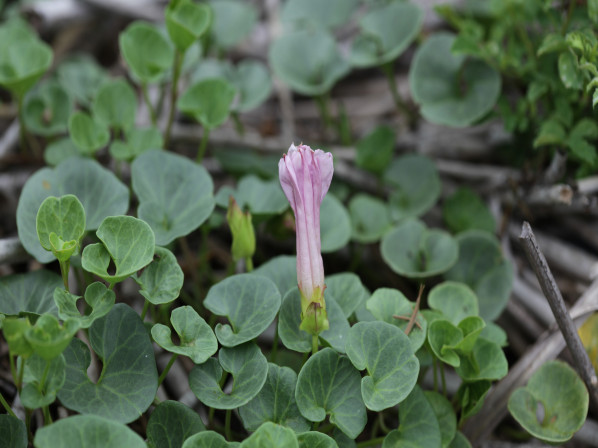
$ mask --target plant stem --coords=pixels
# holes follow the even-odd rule
[[[386,436],[382,436],[377,438],[357,443],[356,446],[358,448],[362,448],[374,446],[382,444]]]
[[[231,417],[232,411],[231,409],[227,409],[225,415],[225,431],[224,429],[226,439],[229,441],[233,440],[232,439],[231,428]]]
[[[180,75],[181,68],[183,60],[183,54],[178,50],[176,50],[173,65],[173,77],[171,87],[171,101],[169,115],[167,125],[165,132],[164,141],[164,146],[167,150],[170,142],[170,137],[171,129],[174,119],[176,107],[176,103],[178,98],[178,83]]]
[[[164,369],[158,380],[158,387],[160,386],[167,375],[170,369],[178,357],[178,354],[174,353],[173,354],[168,363]]]
[[[14,355],[10,352],[9,353],[9,362],[11,373],[15,384],[16,386],[18,382],[18,378],[16,368],[15,359]]]
[[[215,413],[215,408],[211,407],[209,407],[208,418],[208,427],[212,427],[214,415]]]
[[[409,124],[411,125],[415,123],[416,118],[413,113],[402,98],[398,90],[394,73],[392,62],[387,63],[382,65],[381,68],[387,78],[393,99],[397,108],[397,110],[405,115]]]
[[[64,286],[66,291],[70,292],[68,279],[69,275],[70,263],[70,258],[69,260],[63,261],[59,261],[60,268]]]
[[[329,100],[329,93],[327,92],[323,94],[315,97],[316,102],[325,125],[325,129],[333,128],[333,124],[329,110],[328,104]]]
[[[251,257],[247,257],[245,258],[245,262],[246,272],[248,272],[249,273],[253,271],[254,267],[253,266],[253,262]]]
[[[46,361],[46,364],[40,381],[38,384],[38,390],[41,394],[43,392],[47,378],[50,368],[50,361]]]
[[[20,394],[23,383],[24,372],[24,368],[26,361],[26,359],[21,357],[21,364],[18,371],[17,389]]]
[[[318,351],[319,342],[318,337],[317,335],[312,335],[312,355],[315,355]]]
[[[378,418],[380,427],[385,434],[387,434],[392,430],[385,424],[384,420],[384,416],[382,412],[381,412],[379,413],[378,414]]]
[[[149,308],[150,302],[146,299],[145,299],[143,308],[141,316],[140,317],[143,322],[146,315]]]
[[[443,366],[442,363],[439,363],[440,377],[441,375],[442,391],[444,396],[446,397],[447,395],[447,391],[445,375],[445,371]]]
[[[156,126],[157,120],[156,112],[150,100],[148,92],[147,83],[143,82],[141,87],[144,100],[148,108],[150,114],[151,120],[153,126]]]
[[[201,140],[196,159],[197,164],[201,164],[202,161],[207,147],[207,143],[209,139],[210,131],[210,129],[204,126]]]
[[[52,424],[52,419],[49,410],[49,406],[43,406],[42,411],[43,411],[44,421],[44,426],[46,426]]]
[[[0,393],[0,402],[3,406],[7,412],[7,413],[16,418],[16,416],[14,412],[8,403],[3,396],[1,392]]]

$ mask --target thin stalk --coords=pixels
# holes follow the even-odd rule
[[[447,390],[446,383],[445,372],[443,367],[441,363],[439,365],[441,379],[442,387],[442,391],[444,396],[446,397],[447,395]]]
[[[278,349],[279,341],[278,326],[276,323],[275,328],[275,332],[272,345],[270,356],[270,362],[275,363],[276,363]]]
[[[31,422],[32,412],[33,411],[25,407],[25,422],[28,435],[29,442],[31,443],[32,441]]]
[[[229,441],[233,440],[232,439],[231,428],[231,419],[232,411],[231,409],[227,409],[225,415],[225,428],[224,430],[226,439]]]
[[[204,126],[201,140],[196,159],[197,164],[201,164],[202,161],[207,147],[207,143],[209,139],[210,131],[210,129]]]
[[[7,413],[16,418],[16,416],[14,412],[8,403],[3,396],[1,392],[0,393],[0,402],[7,412]]]
[[[16,368],[15,359],[14,355],[10,352],[9,353],[9,362],[12,378],[13,376],[13,381],[17,386],[18,382],[18,377]]]
[[[18,372],[17,389],[20,394],[23,383],[24,371],[24,367],[26,362],[26,358],[21,358],[21,364]]]
[[[396,106],[399,112],[403,113],[406,117],[409,123],[409,124],[413,124],[416,118],[413,113],[409,108],[406,103],[401,96],[398,90],[394,73],[392,62],[387,63],[382,65],[381,68],[387,78],[388,83]]]
[[[69,278],[70,262],[70,258],[69,260],[63,261],[59,261],[60,268],[64,286],[66,291],[70,293],[68,278]]]
[[[44,419],[44,426],[48,426],[48,425],[52,424],[52,419],[49,410],[49,406],[43,406],[42,408]]]
[[[169,114],[164,139],[164,146],[167,150],[170,142],[171,128],[174,120],[177,98],[178,100],[178,83],[180,75],[181,68],[183,60],[183,54],[178,50],[176,50],[173,65],[173,77],[171,87],[171,101]]]
[[[252,272],[254,268],[252,258],[250,257],[246,257],[245,260],[246,273],[247,271],[248,273]]]
[[[174,353],[173,354],[168,363],[161,374],[158,380],[158,387],[160,386],[167,375],[170,369],[178,357],[178,354]]]
[[[146,299],[144,302],[144,304],[141,316],[141,320],[144,321],[146,315],[149,308],[150,302]]]
[[[382,436],[377,438],[357,443],[355,447],[360,448],[370,447],[382,444],[386,436]]]
[[[384,416],[382,412],[381,411],[378,415],[378,418],[380,427],[385,434],[387,434],[392,430],[385,424],[384,420]]]
[[[325,126],[325,129],[329,129],[333,127],[333,122],[329,110],[328,104],[329,100],[329,96],[328,92],[326,93],[315,97],[315,99]]]
[[[156,126],[157,122],[157,118],[156,111],[151,102],[148,92],[147,83],[143,82],[141,87],[142,89],[142,94],[149,111],[151,120],[153,126]]]
[[[213,424],[213,420],[215,412],[215,408],[211,407],[209,407],[208,418],[208,427],[210,427],[211,428]]]
[[[314,355],[316,354],[318,350],[319,344],[318,336],[316,335],[312,335],[312,355]]]
[[[41,394],[42,393],[45,387],[45,385],[50,368],[50,361],[46,361],[46,364],[40,381],[38,384],[38,390]]]
[[[305,365],[305,364],[309,357],[309,352],[305,352],[302,360],[302,366]]]

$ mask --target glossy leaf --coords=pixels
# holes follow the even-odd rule
[[[126,130],[132,127],[134,123],[137,109],[137,98],[133,89],[129,83],[123,79],[116,79],[104,83],[97,92],[92,105],[94,117],[102,124],[113,129]]]
[[[347,245],[351,236],[351,222],[349,214],[343,204],[332,194],[328,194],[324,198],[321,205],[320,216],[321,252],[327,253],[336,251]]]
[[[219,0],[210,2],[210,6],[213,13],[213,18],[212,25],[210,29],[210,37],[213,39],[215,46],[221,49],[228,49],[240,43],[243,39],[247,37],[257,22],[258,12],[255,7],[251,4],[236,0]]]
[[[58,316],[58,311],[53,299],[54,289],[62,287],[63,283],[60,276],[52,272],[43,270],[32,271],[24,274],[17,274],[1,277],[0,282],[0,313],[9,316],[16,316],[22,313],[34,314],[39,315],[46,313]]]
[[[54,256],[43,249],[40,244],[35,226],[37,212],[44,199],[50,196],[61,196],[67,194],[75,194],[84,206],[86,218],[86,230],[92,230],[97,229],[105,217],[124,214],[128,210],[129,198],[129,189],[117,179],[115,175],[93,160],[77,158],[69,158],[53,169],[43,168],[29,178],[22,191],[17,209],[17,225],[20,239],[25,249],[39,261],[45,263],[53,260]]]
[[[511,395],[508,402],[508,409],[512,416],[534,437],[552,444],[562,443],[570,439],[576,431],[580,429],[587,417],[589,397],[583,382],[573,369],[561,361],[551,361],[539,368],[532,376],[525,387],[516,389]],[[543,417],[541,421],[537,417],[540,405],[543,412]]]
[[[103,147],[106,146],[110,138],[109,131],[106,126],[95,119],[85,112],[78,111],[70,116],[68,124],[69,133],[72,140],[83,154],[91,155]]]
[[[169,303],[178,298],[184,282],[184,277],[183,272],[174,254],[167,249],[156,246],[155,251],[154,258],[150,264],[142,271],[141,275],[136,275],[132,277],[140,287],[139,293],[151,303],[157,305]]]
[[[156,244],[165,245],[177,238],[188,234],[199,227],[212,213],[214,204],[212,179],[205,168],[192,162],[188,159],[178,155],[159,150],[150,150],[136,158],[132,165],[132,183],[133,189],[139,199],[138,216],[149,224],[156,236]]]
[[[294,433],[291,429],[270,422],[266,422],[255,432],[241,443],[240,447],[245,448],[276,448],[280,447],[291,448],[298,448],[298,444],[297,439]]]
[[[66,132],[68,127],[68,120],[71,114],[72,108],[72,102],[67,92],[57,82],[47,82],[40,86],[38,90],[27,96],[25,102],[22,113],[26,128],[31,132],[37,135],[44,136],[55,136]]]
[[[265,330],[273,321],[280,307],[281,298],[275,284],[267,278],[250,274],[239,274],[228,278],[211,287],[203,303],[206,308],[216,315],[226,316],[231,324],[217,324],[215,328],[216,335],[220,343],[227,347],[233,347],[242,344],[255,338]]]
[[[149,419],[146,430],[148,441],[148,446],[154,448],[168,447],[173,448],[180,448],[188,437],[205,430],[205,426],[198,414],[188,407],[181,403],[176,401],[167,400],[160,403],[152,413]]]
[[[389,210],[386,204],[382,200],[364,193],[357,193],[351,200],[348,206],[351,218],[351,238],[355,241],[362,243],[373,243],[379,241],[386,232],[391,229],[391,223]]]
[[[271,259],[254,270],[252,274],[265,276],[274,282],[283,298],[290,289],[297,287],[296,257],[294,256],[281,255]]]
[[[361,391],[363,399],[368,409],[379,411],[394,406],[406,398],[416,383],[419,372],[419,364],[407,335],[397,327],[383,322],[361,322],[354,325],[349,332],[346,348],[347,354],[353,365],[360,370],[366,370],[368,375],[362,378],[361,385]]]
[[[328,414],[330,422],[340,428],[345,434],[354,439],[361,433],[365,426],[367,420],[365,406],[362,399],[360,389],[361,376],[351,363],[347,357],[340,355],[330,348],[325,348],[311,356],[303,366],[298,376],[295,398],[300,411],[304,417],[311,421],[319,422],[325,419]]]
[[[3,448],[27,448],[28,444],[27,435],[27,430],[24,422],[20,419],[7,414],[0,414],[0,445]]]
[[[158,323],[153,326],[151,331],[152,337],[156,343],[169,352],[187,356],[192,359],[195,364],[202,364],[216,352],[218,348],[217,340],[212,330],[202,317],[190,306],[181,306],[172,311],[170,320],[180,340],[180,345],[175,345],[172,341],[170,328],[164,325]]]
[[[466,317],[478,315],[478,304],[476,295],[467,285],[457,282],[448,281],[435,286],[430,292],[428,296],[428,303],[430,308],[440,311],[446,319],[454,325],[457,325]]]
[[[61,288],[56,288],[53,295],[58,311],[59,317],[64,320],[69,319],[75,320],[81,328],[89,328],[95,320],[104,316],[110,311],[115,302],[115,293],[107,288],[102,282],[95,282],[88,286],[84,295],[87,306],[91,308],[91,313],[82,316],[77,307],[77,302],[81,297],[70,293]]]
[[[50,252],[61,261],[67,261],[72,255],[77,253],[80,241],[85,232],[86,224],[85,211],[81,203],[76,196],[70,194],[57,198],[52,196],[45,199],[40,206],[36,218],[36,229],[40,243],[44,249]],[[59,243],[70,242],[71,244],[69,249],[65,250],[53,243],[57,237]],[[54,233],[55,238],[51,237]]]
[[[499,73],[484,62],[477,59],[466,60],[463,54],[455,54],[450,50],[456,38],[453,34],[442,32],[433,34],[418,49],[410,66],[409,81],[413,98],[421,107],[421,114],[432,123],[456,127],[464,127],[472,124],[487,114],[495,105],[501,91],[501,78]]]
[[[311,426],[300,413],[295,400],[295,391],[297,379],[297,374],[291,369],[287,367],[281,367],[269,362],[266,382],[257,396],[245,405],[238,409],[245,428],[249,431],[254,431],[263,423],[268,421],[288,427],[299,433],[308,431]]]
[[[493,216],[488,208],[477,194],[472,190],[461,186],[458,190],[445,200],[443,207],[443,218],[449,228],[452,232],[457,233],[472,229],[478,229],[493,233],[497,227]]]
[[[394,159],[384,174],[384,181],[391,186],[390,204],[391,216],[394,221],[400,221],[407,218],[420,216],[434,206],[440,194],[441,184],[437,170],[433,161],[426,157],[416,154],[407,154]]]
[[[96,235],[101,242],[86,246],[82,254],[82,267],[86,270],[97,275],[112,284],[122,281],[149,264],[153,259],[155,248],[155,239],[152,231],[148,224],[141,220],[130,216],[113,216],[105,219],[97,230]],[[115,267],[114,274],[107,272],[111,259]]]
[[[384,261],[397,273],[410,278],[421,278],[430,277],[447,271],[458,259],[458,249],[457,242],[446,232],[436,229],[427,229],[424,223],[418,220],[408,220],[396,227],[385,235],[381,243],[381,251]]]
[[[177,104],[177,108],[183,112],[193,117],[204,127],[208,129],[216,128],[225,122],[229,116],[233,100],[236,94],[236,90],[234,86],[226,80],[218,78],[213,78],[197,82],[187,89],[178,100]]]
[[[210,358],[204,364],[195,366],[189,376],[189,384],[191,389],[200,401],[206,405],[218,409],[234,409],[247,403],[257,395],[266,381],[268,369],[268,363],[258,346],[252,343],[247,343],[233,348],[221,347],[217,358]],[[224,393],[219,384],[224,370],[233,376],[233,386],[230,392]]]
[[[107,443],[117,446],[131,448],[146,448],[146,444],[139,435],[122,423],[93,415],[75,415],[58,421],[48,426],[38,429],[35,435],[34,444],[35,448],[71,448],[75,446],[79,448],[100,448],[105,447]]]
[[[170,3],[166,9],[165,14],[166,27],[170,38],[180,52],[184,53],[192,44],[208,30],[212,20],[212,13],[209,5],[194,3],[189,0],[183,0]]]
[[[287,292],[282,301],[280,309],[278,324],[278,330],[279,336],[282,342],[288,349],[303,353],[310,352],[312,345],[312,339],[311,335],[300,329],[301,317],[300,319],[301,312],[300,293],[297,286]],[[349,329],[349,325],[343,311],[333,298],[331,292],[325,291],[325,298],[329,324],[329,329],[321,332],[318,336],[337,351],[341,353],[345,353],[345,345]]]
[[[276,76],[296,91],[302,94],[313,96],[320,95],[330,90],[335,83],[349,72],[350,67],[340,54],[332,37],[326,31],[309,31],[305,30],[284,35],[273,41],[269,50],[269,57],[270,65]],[[303,63],[297,64],[298,59]]]
[[[66,382],[57,395],[62,404],[68,408],[84,414],[91,414],[107,418],[122,423],[128,423],[137,419],[152,404],[158,385],[158,378],[153,348],[147,331],[140,318],[131,308],[124,304],[116,304],[107,315],[93,323],[89,330],[89,338],[92,347],[102,361],[102,371],[98,380],[94,383],[87,377],[87,370],[91,361],[91,357],[88,346],[79,339],[74,339],[64,353],[67,365]]]
[[[360,277],[351,272],[345,272],[326,276],[325,281],[327,290],[334,296],[335,300],[342,310],[347,319],[352,315],[355,310],[364,304],[371,294],[362,283]]]

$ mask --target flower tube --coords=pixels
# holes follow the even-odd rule
[[[303,145],[296,146],[292,144],[288,151],[279,162],[279,177],[282,188],[294,212],[296,225],[297,269],[298,286],[301,294],[301,329],[313,335],[317,335],[329,327],[324,298],[324,291],[325,287],[323,263],[321,253],[320,230],[320,209],[321,203],[329,188],[333,174],[332,154],[318,149],[314,151],[309,146]]]

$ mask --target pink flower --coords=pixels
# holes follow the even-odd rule
[[[282,188],[294,212],[296,224],[297,268],[298,287],[301,293],[302,321],[301,328],[312,334],[316,334],[328,328],[328,323],[323,295],[325,287],[323,263],[321,253],[320,230],[320,209],[321,203],[329,188],[333,174],[332,154],[318,149],[314,151],[308,146],[302,145],[296,147],[292,144],[288,151],[279,162],[279,176]]]

